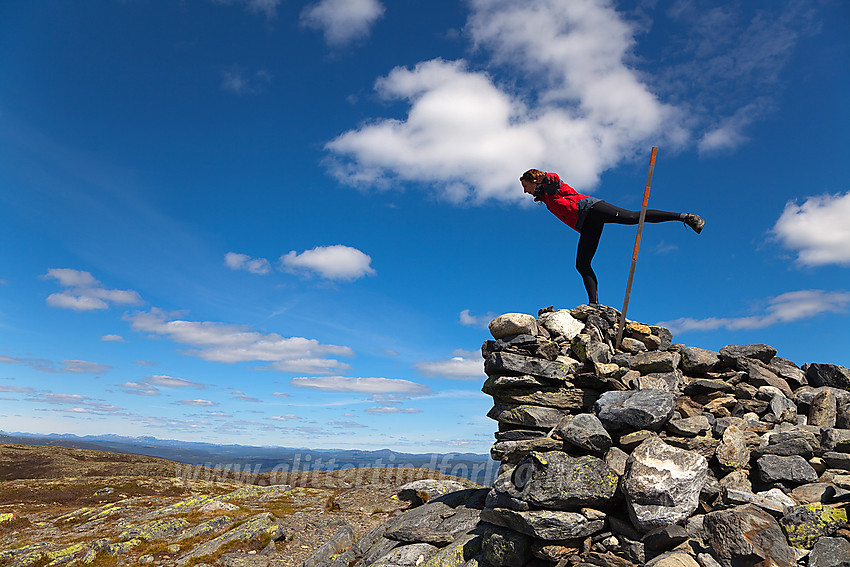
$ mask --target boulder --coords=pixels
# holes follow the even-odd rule
[[[809,384],[815,387],[829,386],[845,390],[850,390],[850,368],[845,367],[833,364],[824,364],[813,363],[802,366]]]
[[[536,318],[528,314],[516,313],[506,313],[495,318],[489,324],[489,329],[494,339],[500,339],[514,335],[520,335],[525,334],[535,336],[539,334],[539,331]]]
[[[720,360],[719,353],[709,350],[695,347],[683,346],[677,349],[681,356],[681,366],[682,370],[691,375],[702,375],[714,370],[719,366]]]
[[[811,549],[820,537],[833,535],[839,527],[847,523],[848,516],[846,510],[817,503],[795,506],[789,509],[785,515],[779,521],[786,534],[787,539],[792,546],[803,549]]]
[[[650,438],[643,442],[632,452],[627,463],[627,469],[621,484],[632,522],[638,530],[643,532],[673,524],[683,522],[695,511],[699,503],[699,496],[707,477],[708,464],[705,458],[698,454],[668,445],[659,438]]]
[[[538,325],[545,327],[553,337],[562,336],[569,341],[584,330],[584,323],[571,315],[569,310],[558,310],[545,313],[539,316],[537,320]]]
[[[850,567],[850,542],[843,538],[821,537],[815,544],[809,556],[809,567]]]
[[[530,405],[502,404],[498,403],[488,412],[487,416],[501,423],[518,426],[533,427],[545,429],[550,429],[556,426],[561,420],[566,415],[564,411],[554,408],[542,407]]]
[[[570,370],[568,366],[558,361],[550,361],[543,359],[504,352],[496,352],[490,354],[485,360],[485,373],[489,376],[503,373],[521,375],[528,375],[562,382],[567,380],[570,375]]]
[[[482,520],[540,539],[550,541],[555,541],[586,537],[602,531],[605,526],[605,519],[589,519],[580,513],[564,511],[534,510],[523,512],[498,508],[483,510],[481,514]]]
[[[740,565],[756,565],[763,560],[765,565],[774,565],[778,567],[796,567],[796,556],[789,545],[779,524],[769,513],[752,505],[745,505],[711,512],[705,516],[704,525],[707,542],[723,567],[736,567]]]
[[[812,483],[817,481],[818,475],[807,461],[799,455],[785,456],[772,455],[768,454],[761,457],[757,460],[757,463],[762,480],[769,483],[776,482],[790,482],[796,484]]]
[[[554,432],[571,445],[595,454],[603,454],[612,446],[612,439],[596,415],[590,414],[579,414],[570,418],[564,418],[555,429]]]
[[[679,364],[681,358],[679,354],[674,352],[651,351],[636,354],[631,357],[631,368],[643,374],[671,372],[675,371]]]
[[[414,502],[418,504],[425,503],[438,497],[453,492],[463,490],[467,487],[457,481],[444,480],[424,479],[411,482],[399,487],[397,495],[401,500]]]
[[[619,477],[602,459],[592,456],[572,457],[559,450],[546,453],[531,453],[518,464],[511,477],[513,487],[507,486],[507,495],[541,508],[560,510],[569,510],[587,506],[603,505],[612,501],[616,495]]]
[[[762,344],[751,344],[749,345],[728,345],[722,348],[719,353],[721,360],[726,361],[737,361],[743,358],[752,358],[768,364],[776,355],[776,349],[768,345]]]
[[[669,419],[676,407],[676,397],[674,393],[656,389],[649,389],[637,391],[613,391],[603,393],[594,405],[594,411],[606,428],[616,430],[628,428],[658,430]]]

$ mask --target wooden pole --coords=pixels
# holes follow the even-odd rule
[[[638,228],[634,246],[630,270],[617,334],[616,345],[618,349],[621,345],[627,312],[633,280],[641,239],[646,213],[657,151],[657,147],[652,147],[650,162],[639,219]]]

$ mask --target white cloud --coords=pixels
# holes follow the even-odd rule
[[[180,405],[185,405],[195,407],[210,407],[220,405],[217,403],[209,400],[199,399],[192,400],[181,400],[174,403]]]
[[[385,12],[384,6],[377,0],[321,0],[305,7],[300,16],[300,22],[302,26],[323,32],[326,42],[333,47],[338,47],[366,37],[375,23]]]
[[[56,279],[61,286],[70,288],[58,293],[51,294],[46,300],[48,304],[53,307],[84,311],[107,309],[110,303],[122,305],[137,305],[143,303],[138,293],[131,290],[114,290],[106,289],[89,272],[63,268],[64,269],[50,269],[43,277],[47,279]]]
[[[138,382],[129,382],[129,381],[117,386],[125,390],[125,393],[148,396],[160,396],[160,391],[152,385],[142,381]]]
[[[484,366],[482,358],[474,353],[465,351],[457,352],[455,356],[447,360],[428,362],[420,362],[415,365],[421,373],[427,376],[434,376],[451,379],[466,380],[472,380],[484,378]]]
[[[831,264],[850,266],[850,192],[844,194],[826,195],[809,197],[801,204],[788,201],[783,212],[771,231],[782,243],[787,248],[798,252],[797,261],[804,266],[817,266]]]
[[[421,410],[413,408],[402,408],[391,406],[377,406],[365,409],[366,413],[375,415],[380,414],[410,414],[421,413]]]
[[[287,271],[295,273],[314,272],[323,278],[331,280],[342,280],[351,281],[369,275],[375,274],[375,270],[371,266],[371,257],[355,248],[343,245],[334,245],[325,247],[318,247],[299,253],[293,250],[280,258],[281,267]]]
[[[284,415],[276,416],[271,416],[266,419],[280,421],[286,421],[297,420],[302,419],[298,416],[293,414],[288,414]]]
[[[110,366],[88,361],[80,360],[64,360],[60,362],[61,366],[59,372],[101,374],[111,370]]]
[[[850,292],[830,292],[822,290],[800,290],[779,295],[768,300],[763,313],[743,317],[725,318],[713,317],[704,319],[682,318],[658,324],[668,328],[674,333],[681,333],[689,331],[710,331],[722,328],[729,330],[747,330],[764,328],[769,326],[807,319],[826,313],[841,313],[846,312],[850,303]]]
[[[66,405],[83,406],[80,408],[74,408],[88,413],[105,414],[114,414],[122,410],[121,407],[99,400],[78,394],[67,394],[41,393],[25,400],[31,402],[37,402],[59,405]]]
[[[243,70],[239,68],[232,68],[227,70],[222,70],[222,76],[221,89],[238,95],[255,94],[263,91],[265,86],[271,82],[272,76],[267,70],[260,70],[253,73],[247,73]]]
[[[757,101],[737,110],[733,115],[725,118],[713,129],[705,133],[699,141],[697,146],[700,154],[709,154],[715,152],[735,150],[750,140],[744,133],[747,128],[765,113],[765,109],[768,104],[766,100]]]
[[[497,315],[491,312],[489,312],[483,315],[473,316],[468,308],[459,313],[459,320],[462,325],[476,327],[487,328],[489,324]]]
[[[263,275],[270,273],[271,269],[271,264],[266,258],[252,258],[248,255],[229,252],[225,256],[225,265],[232,270],[241,270],[256,274]]]
[[[341,364],[338,360],[322,357],[329,356],[350,356],[354,353],[349,347],[321,344],[317,340],[298,337],[287,338],[275,333],[262,334],[241,325],[231,325],[215,322],[201,322],[176,319],[168,320],[167,314],[157,308],[148,312],[140,312],[124,317],[132,323],[133,330],[169,337],[174,342],[195,347],[185,353],[210,361],[228,363],[252,361],[263,361],[282,364],[271,368],[283,370],[287,364],[297,365],[299,361],[311,360],[311,367],[316,371],[340,368]]]
[[[124,338],[120,335],[114,334],[109,334],[102,336],[100,340],[106,342],[126,342]]]
[[[164,375],[153,375],[148,377],[144,378],[144,382],[152,385],[171,388],[192,387],[201,389],[205,388],[204,384],[190,381],[182,378],[175,377]]]
[[[358,129],[345,132],[326,145],[335,156],[330,162],[334,175],[353,184],[372,185],[398,180],[435,184],[444,198],[457,202],[469,199],[479,202],[490,199],[514,201],[524,198],[516,177],[529,167],[556,168],[572,185],[586,191],[598,182],[601,172],[661,139],[669,146],[681,145],[687,137],[676,109],[660,102],[627,64],[633,44],[632,29],[607,2],[539,0],[518,3],[511,0],[474,0],[466,28],[476,46],[490,51],[494,65],[501,65],[528,90],[518,90],[503,84],[496,84],[489,74],[471,69],[466,62],[437,59],[417,64],[413,69],[397,68],[376,82],[376,90],[387,100],[404,100],[411,106],[405,120],[383,119],[370,121]]]
[[[400,393],[415,395],[422,395],[430,393],[430,387],[403,379],[392,379],[380,377],[359,377],[325,376],[323,377],[298,377],[291,380],[290,385],[327,391],[348,392],[355,392],[373,394]]]
[[[252,13],[264,15],[269,20],[276,18],[277,14],[277,7],[281,0],[212,0],[217,4],[223,4],[228,5],[236,3],[245,5],[247,10]]]

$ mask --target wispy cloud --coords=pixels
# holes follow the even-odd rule
[[[271,264],[266,258],[252,258],[248,255],[229,252],[225,256],[225,265],[232,270],[238,270],[247,271],[254,274],[264,275],[271,272]]]
[[[468,351],[458,350],[453,357],[448,360],[420,362],[415,365],[420,372],[427,376],[433,376],[451,379],[464,380],[472,380],[484,378],[484,368],[483,361],[480,354]]]
[[[317,30],[322,32],[328,45],[332,47],[340,47],[368,36],[374,24],[386,12],[383,4],[377,0],[321,0],[305,7],[301,13],[300,22],[302,26]]]
[[[294,273],[314,273],[325,279],[352,281],[368,275],[374,275],[375,271],[371,266],[371,257],[355,248],[343,245],[323,246],[318,247],[299,253],[293,250],[280,258],[281,267],[286,271]]]
[[[763,328],[778,324],[788,323],[810,318],[827,313],[845,313],[850,305],[850,292],[830,292],[822,290],[801,290],[783,294],[767,300],[764,312],[744,317],[712,317],[703,319],[683,318],[659,323],[659,325],[669,328],[673,333],[683,333],[689,331],[710,331],[724,328],[728,330],[747,330]]]
[[[100,340],[106,342],[126,342],[124,338],[120,335],[114,334],[109,334],[102,336]]]
[[[64,268],[58,269],[49,269],[43,278],[57,280],[61,286],[69,288],[61,292],[48,295],[46,302],[53,307],[84,311],[108,309],[110,304],[127,305],[138,305],[144,303],[137,292],[130,290],[107,289],[88,272]]]
[[[489,312],[485,314],[476,316],[472,315],[469,309],[465,309],[459,313],[459,322],[463,325],[476,327],[487,328],[490,322],[497,316],[495,313]]]
[[[174,402],[175,404],[196,407],[211,407],[219,405],[218,403],[209,400],[199,399],[195,399],[191,400],[187,399]]]
[[[305,366],[318,373],[343,366],[339,361],[324,356],[350,356],[354,354],[349,347],[321,344],[317,340],[298,337],[287,338],[275,333],[262,334],[240,325],[232,325],[207,321],[203,322],[172,319],[163,311],[153,308],[150,312],[139,312],[125,316],[126,320],[130,321],[134,330],[164,336],[178,343],[194,347],[185,353],[210,361],[228,363],[251,361],[264,361],[274,363],[268,367],[280,370]]]
[[[298,420],[303,419],[298,416],[293,414],[284,414],[286,415],[271,416],[266,419],[277,421],[287,421]]]
[[[787,248],[797,252],[797,263],[807,266],[818,266],[832,264],[850,267],[850,192],[841,194],[808,197],[801,205],[794,201],[787,203],[783,212],[772,229],[772,234]]]
[[[49,360],[36,358],[27,358],[13,357],[0,355],[0,363],[11,364],[22,364],[43,372],[54,373],[81,373],[102,374],[107,372],[112,368],[110,366],[83,360],[64,360],[58,363]]]
[[[53,405],[70,405],[75,406],[74,410],[101,415],[108,414],[114,414],[123,410],[123,408],[107,402],[78,394],[58,394],[57,393],[38,393],[28,398],[24,401],[39,403],[45,403]]]
[[[280,0],[212,0],[216,4],[222,4],[226,5],[235,4],[239,4],[244,5],[249,12],[266,16],[267,21],[277,18],[277,7],[280,3]]]
[[[427,386],[403,379],[394,379],[379,377],[359,377],[326,376],[322,377],[297,377],[292,379],[290,383],[294,386],[309,388],[326,391],[347,392],[355,392],[372,394],[403,393],[413,395],[421,395],[428,394],[431,390]]]
[[[374,415],[393,414],[410,414],[421,413],[421,409],[411,408],[401,408],[393,406],[377,406],[368,408],[365,411],[370,414]]]
[[[272,75],[266,70],[261,70],[251,73],[247,72],[240,68],[230,68],[222,71],[221,89],[225,91],[240,95],[256,94],[264,91],[264,87],[270,83],[272,79]]]

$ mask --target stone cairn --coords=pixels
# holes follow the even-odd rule
[[[831,364],[806,364],[801,368],[777,355],[775,348],[762,344],[725,346],[718,352],[674,343],[666,328],[627,321],[621,346],[614,348],[620,313],[611,307],[583,305],[571,310],[542,309],[537,316],[512,313],[496,317],[489,326],[493,339],[483,342],[486,379],[482,390],[495,399],[488,416],[499,423],[490,456],[502,464],[493,487],[440,494],[372,531],[327,565],[366,567],[420,566],[425,567],[632,567],[740,567],[850,567],[850,533],[847,510],[850,500],[850,369]],[[424,484],[416,494],[428,493]]]

